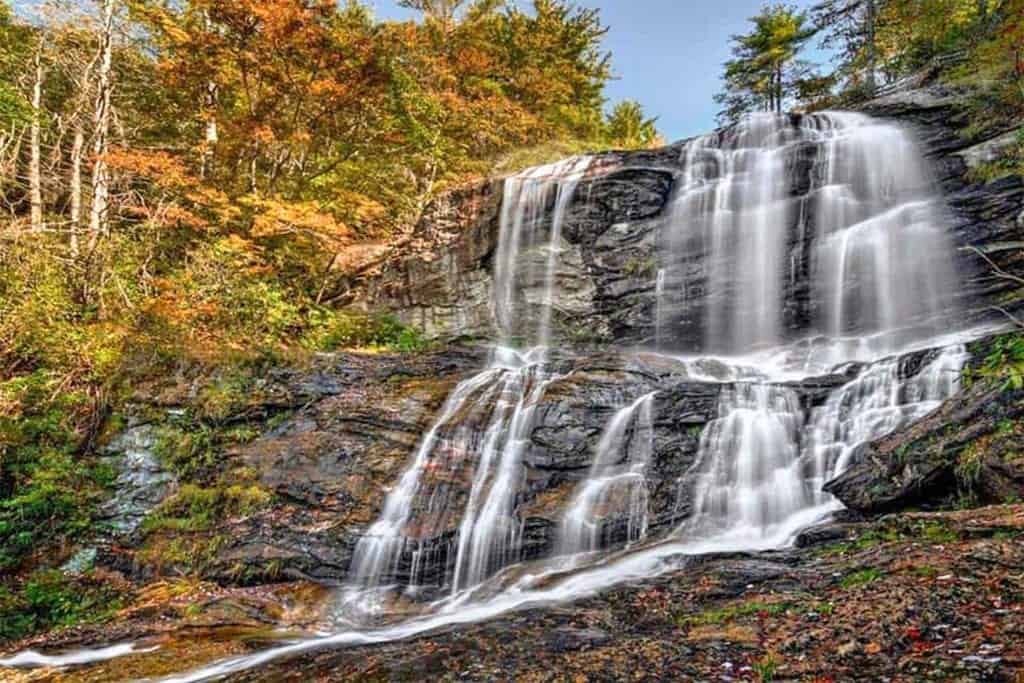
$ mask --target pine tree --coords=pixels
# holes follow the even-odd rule
[[[847,75],[855,82],[862,82],[869,95],[877,91],[877,77],[879,66],[877,32],[880,5],[878,0],[823,0],[812,8],[815,26],[824,33],[821,47],[838,50],[840,62],[845,66],[841,70],[852,71]]]
[[[716,101],[723,106],[718,118],[724,122],[733,121],[741,115],[758,109],[780,113],[795,96],[802,80],[809,77],[812,70],[810,64],[797,59],[798,54],[817,31],[810,25],[808,15],[789,5],[775,4],[765,6],[760,14],[750,19],[754,26],[750,33],[733,36],[733,58],[725,63],[724,88],[716,97]]]

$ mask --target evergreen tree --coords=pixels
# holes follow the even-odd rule
[[[725,63],[724,88],[716,97],[716,101],[724,107],[718,117],[722,122],[732,121],[742,114],[757,110],[780,112],[795,98],[801,82],[811,76],[812,68],[808,63],[797,59],[799,52],[815,34],[815,30],[810,24],[808,15],[788,4],[765,5],[760,14],[750,19],[754,26],[750,33],[733,36],[733,58]]]
[[[814,24],[823,34],[822,47],[837,50],[841,66],[839,70],[854,84],[862,84],[869,94],[877,90],[878,58],[877,28],[880,0],[824,0],[813,7]]]
[[[656,119],[645,117],[642,107],[637,101],[626,100],[617,104],[609,115],[606,125],[606,137],[611,145],[622,148],[649,148],[661,140],[656,127]]]

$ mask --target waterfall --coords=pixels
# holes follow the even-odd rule
[[[785,542],[786,533],[839,505],[821,486],[849,466],[861,446],[921,418],[955,393],[966,354],[962,346],[947,347],[914,373],[900,354],[912,344],[933,339],[944,316],[954,312],[955,281],[942,206],[913,139],[899,127],[858,115],[829,113],[803,116],[755,115],[733,127],[684,144],[667,217],[659,223],[652,326],[657,347],[674,349],[677,339],[699,340],[695,356],[674,359],[686,382],[718,386],[717,417],[703,429],[694,463],[676,484],[691,513],[675,533],[688,539],[740,538],[751,548]],[[526,454],[539,445],[533,439],[549,388],[568,377],[550,351],[559,341],[570,279],[569,258],[579,259],[578,207],[591,200],[577,189],[592,167],[591,157],[579,157],[519,173],[505,180],[493,268],[492,310],[504,347],[496,347],[485,370],[459,383],[420,443],[376,521],[358,543],[351,568],[352,579],[362,590],[396,585],[447,590],[456,602],[523,557],[523,506],[528,497]],[[559,555],[582,556],[617,545],[635,543],[647,537],[655,431],[653,410],[658,378],[644,395],[619,409],[604,423],[585,475],[563,506],[553,548]],[[853,379],[810,407],[796,386],[803,377],[849,371]]]
[[[824,405],[813,413],[804,452],[810,471],[809,481],[814,503],[821,504],[829,498],[821,489],[825,482],[846,470],[860,446],[889,434],[935,410],[945,400],[955,394],[959,387],[961,372],[968,356],[964,345],[953,345],[942,350],[936,358],[911,380],[900,379],[900,360],[892,359],[872,365],[857,378],[832,394]]]
[[[533,413],[546,388],[554,378],[547,375],[543,365],[531,365],[522,372],[513,374],[507,387],[497,402],[491,422],[486,428],[470,495],[459,530],[454,579],[451,585],[454,592],[476,585],[498,570],[518,560],[520,525],[513,508],[521,482],[521,458],[533,425]]]
[[[796,117],[765,114],[751,116],[733,127],[689,142],[682,151],[682,164],[660,257],[668,286],[656,291],[659,345],[672,347],[672,337],[661,330],[668,324],[679,334],[688,283],[703,288],[707,299],[702,322],[703,351],[736,354],[774,347],[808,333],[824,334],[834,339],[882,334],[885,352],[894,352],[910,341],[924,339],[941,329],[941,314],[950,312],[957,281],[941,203],[914,139],[901,128],[860,114],[833,112]],[[705,263],[699,282],[687,282],[684,264],[695,254],[703,254]],[[793,290],[799,282],[810,279],[810,301],[800,301]],[[835,364],[844,359],[842,347],[830,360]]]
[[[550,346],[552,314],[556,307],[559,259],[564,249],[562,230],[567,211],[580,182],[591,163],[590,157],[578,157],[536,168],[508,178],[504,182],[498,247],[495,259],[493,308],[498,327],[507,340],[522,337],[530,338],[536,346]],[[523,303],[541,307],[541,313],[535,322],[521,311]],[[543,270],[538,293],[537,267]],[[545,235],[545,223],[550,213],[550,224]],[[553,211],[548,211],[553,200]]]
[[[427,431],[397,486],[388,494],[379,518],[358,541],[349,575],[363,588],[377,588],[400,577],[403,562],[409,562],[407,584],[412,590],[423,584],[426,564],[445,563],[445,577],[436,583],[448,583],[455,593],[473,586],[519,558],[521,525],[513,508],[522,477],[521,455],[533,426],[533,413],[547,386],[557,378],[546,366],[552,315],[557,299],[557,271],[563,246],[562,225],[578,184],[591,162],[586,156],[530,170],[505,180],[494,279],[494,314],[507,339],[531,335],[537,344],[525,353],[497,346],[486,369],[457,385],[431,428]],[[517,289],[536,282],[536,260],[527,257],[543,252],[540,302],[542,309],[537,325],[517,314]],[[471,484],[456,528],[451,529],[461,497],[457,483],[467,469],[472,469]],[[447,548],[439,548],[437,538],[454,531],[454,560],[449,561]],[[547,237],[543,229],[553,200]]]
[[[805,506],[802,493],[803,483],[799,460],[799,431],[803,423],[803,413],[797,393],[790,389],[766,384],[740,383],[723,390],[719,405],[719,418],[709,425],[702,436],[698,459],[693,469],[696,479],[692,533],[715,534],[731,528],[766,530],[780,523]]]
[[[652,392],[617,412],[608,423],[597,446],[595,457],[587,478],[579,487],[564,516],[560,533],[560,550],[564,555],[598,550],[606,545],[602,536],[606,532],[605,525],[609,519],[625,518],[626,528],[625,539],[629,542],[640,540],[647,534],[648,500],[645,472],[653,450],[654,431],[653,420],[653,402],[656,392]]]
[[[694,491],[694,516],[686,525],[688,535],[708,535],[730,533],[735,535],[771,536],[776,528],[807,509],[835,505],[831,496],[823,491],[824,483],[847,470],[858,448],[931,413],[956,392],[967,353],[962,344],[945,348],[911,379],[900,378],[900,359],[888,359],[866,367],[857,378],[833,391],[823,406],[813,411],[806,423],[798,395],[790,388],[771,384],[739,383],[724,390],[719,405],[720,417],[708,426],[702,437],[698,459],[688,480]]]
[[[350,575],[362,586],[372,588],[396,580],[402,561],[409,561],[409,588],[421,586],[423,563],[439,555],[435,540],[450,528],[457,514],[458,483],[467,467],[474,470],[471,489],[459,519],[454,586],[464,586],[467,581],[479,581],[494,570],[517,559],[518,526],[511,509],[520,474],[519,460],[524,438],[529,429],[532,410],[550,379],[538,349],[524,354],[508,349],[496,348],[487,369],[459,384],[449,397],[438,418],[424,436],[397,486],[389,492],[378,520],[362,536],[355,550]]]

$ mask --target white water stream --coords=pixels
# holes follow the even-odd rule
[[[588,477],[581,485],[565,513],[560,534],[560,552],[564,554],[584,553],[602,549],[611,544],[602,542],[605,519],[617,515],[626,517],[626,542],[636,542],[646,537],[648,522],[648,501],[646,471],[653,449],[654,435],[653,412],[654,393],[649,393],[616,413],[609,422],[598,444],[596,454]]]
[[[564,508],[555,557],[522,565],[523,521],[517,512],[525,480],[523,459],[548,388],[565,378],[550,352],[557,335],[561,260],[569,247],[564,230],[592,161],[582,157],[525,172],[505,181],[499,241],[494,264],[493,314],[507,346],[494,349],[487,367],[455,388],[356,549],[340,611],[365,626],[317,638],[296,641],[250,656],[232,658],[166,681],[205,681],[319,648],[396,641],[443,627],[489,619],[509,611],[580,598],[616,585],[673,570],[695,553],[779,548],[841,506],[821,486],[848,467],[858,448],[931,412],[956,392],[966,355],[961,338],[938,335],[957,284],[941,206],[913,140],[901,129],[856,114],[824,114],[800,118],[756,116],[735,128],[695,140],[685,148],[659,257],[653,325],[659,347],[672,348],[687,321],[689,276],[680,261],[700,253],[706,261],[700,284],[706,295],[699,353],[680,360],[692,381],[721,385],[717,416],[702,433],[697,460],[678,486],[692,501],[693,514],[661,542],[646,541],[649,512],[648,471],[654,448],[656,391],[617,409],[602,432],[587,474]],[[852,361],[869,364],[811,411],[791,382],[823,374]],[[60,666],[131,654],[130,644],[50,658],[28,652],[0,662],[0,666]],[[806,272],[819,305],[807,313],[808,326],[795,335],[786,325],[790,286]],[[388,612],[396,593],[416,598],[425,586],[443,587],[445,597],[423,607],[422,615],[403,619]],[[811,188],[799,197],[792,192],[792,163],[803,154],[812,159]],[[941,347],[917,373],[901,374],[900,353]],[[610,519],[630,548],[608,555]]]

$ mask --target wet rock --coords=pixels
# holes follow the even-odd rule
[[[1003,380],[979,379],[928,417],[879,441],[866,445],[856,455],[854,465],[824,487],[852,510],[868,513],[886,512],[921,505],[934,507],[960,504],[956,497],[963,495],[973,496],[975,502],[999,502],[1016,499],[1024,493],[1024,463],[1019,450],[1021,422],[1024,418],[1024,391],[1014,389]],[[980,363],[999,338],[990,338],[973,345],[974,364]]]
[[[962,150],[957,154],[971,170],[983,165],[999,160],[1019,144],[1020,131],[1012,130]]]
[[[799,548],[805,548],[824,544],[830,542],[844,539],[849,537],[851,529],[851,525],[830,523],[809,528],[801,532],[796,538],[795,545]]]
[[[117,533],[124,535],[134,532],[149,513],[164,500],[176,484],[176,478],[162,466],[155,452],[157,441],[157,429],[152,425],[145,424],[129,429],[116,437],[106,448],[101,461],[115,470],[118,474],[114,484],[115,495],[100,507],[99,513],[104,521]]]
[[[95,565],[98,554],[98,549],[94,547],[83,549],[76,553],[73,557],[60,567],[60,570],[68,574],[82,574],[92,569]]]
[[[552,631],[549,635],[548,646],[552,652],[559,653],[571,652],[592,649],[603,645],[611,640],[611,636],[607,632],[597,629],[583,629],[564,627]]]

